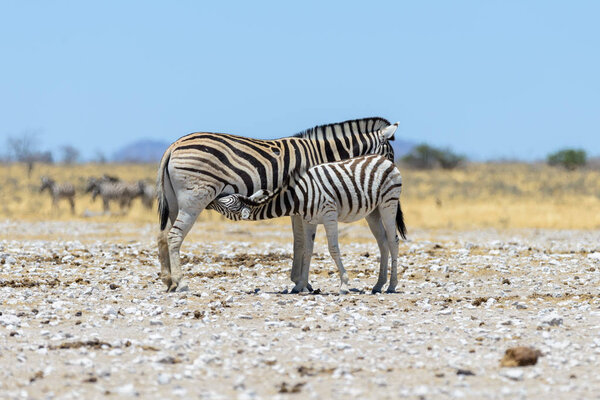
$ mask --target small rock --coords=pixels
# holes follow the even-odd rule
[[[160,385],[164,385],[169,384],[171,380],[171,376],[168,374],[164,373],[160,373],[157,380]]]
[[[524,372],[522,369],[514,368],[508,368],[510,369],[503,370],[499,373],[503,376],[516,381],[520,381],[522,380],[524,376]]]
[[[102,312],[104,315],[108,315],[117,316],[117,311],[114,307],[110,306],[105,306],[107,307],[104,307]]]
[[[552,326],[558,326],[562,325],[563,321],[563,318],[559,315],[555,313],[554,313],[543,316],[541,319],[541,325]]]
[[[117,388],[116,391],[119,394],[125,396],[137,396],[138,394],[133,384],[127,384]]]
[[[528,308],[526,304],[522,302],[516,302],[512,304],[515,305],[516,309],[526,309]]]
[[[474,376],[475,376],[475,372],[474,374],[471,370],[463,369],[457,369],[456,374],[457,375]]]
[[[508,367],[527,366],[536,364],[539,356],[541,356],[541,352],[533,348],[521,346],[507,349],[503,358],[501,359],[500,364],[503,367]]]

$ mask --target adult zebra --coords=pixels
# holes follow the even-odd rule
[[[317,126],[290,137],[273,140],[260,140],[225,134],[200,132],[187,135],[174,142],[165,152],[160,163],[157,180],[158,209],[160,218],[160,232],[158,236],[158,250],[161,267],[161,279],[167,286],[167,292],[186,287],[180,282],[183,276],[180,264],[180,246],[200,213],[220,194],[235,194],[250,195],[261,189],[272,191],[283,183],[292,171],[301,172],[314,165],[346,159],[367,154],[379,154],[393,160],[393,150],[390,143],[397,126],[382,118],[375,117]],[[294,236],[294,252],[291,275],[292,281],[297,284],[300,279],[304,249],[304,236],[301,217],[291,217]]]

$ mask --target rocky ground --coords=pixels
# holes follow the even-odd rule
[[[166,294],[159,279],[154,226],[123,223],[6,221],[0,224],[0,398],[6,398],[168,398],[477,398],[600,398],[600,232],[532,230],[504,231],[410,231],[410,241],[401,244],[401,264],[409,267],[400,280],[398,294],[370,295],[370,289],[378,277],[377,247],[367,228],[359,224],[341,226],[341,247],[354,292],[340,297],[337,293],[339,278],[319,232],[310,278],[319,294],[283,294],[290,286],[291,231],[286,223],[246,223],[198,222],[183,249],[189,292]],[[535,366],[501,368],[500,361],[508,347],[531,346],[543,353]]]

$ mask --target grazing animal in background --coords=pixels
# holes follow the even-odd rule
[[[67,199],[70,205],[72,214],[76,213],[75,212],[75,190],[74,186],[70,183],[66,182],[65,183],[57,184],[54,179],[44,176],[41,178],[41,182],[40,193],[47,189],[51,195],[52,199],[53,208],[58,209],[58,201],[61,199]]]
[[[381,154],[393,160],[393,149],[390,143],[397,126],[382,118],[366,118],[313,127],[292,137],[273,140],[260,140],[225,134],[200,132],[187,135],[174,142],[165,152],[160,163],[157,180],[157,196],[159,201],[160,231],[158,238],[158,249],[161,266],[161,278],[169,291],[186,289],[186,285],[180,283],[183,276],[180,263],[180,246],[201,212],[216,198],[222,194],[235,194],[250,195],[261,189],[272,190],[280,186],[292,171],[301,171],[318,164],[345,159],[367,154]],[[294,237],[294,253],[291,274],[293,283],[299,283],[304,251],[304,234],[302,220],[294,215],[292,222]]]
[[[399,199],[402,187],[402,178],[394,163],[381,156],[369,155],[336,162],[323,164],[312,167],[298,177],[292,177],[289,187],[285,185],[271,193],[262,189],[249,197],[237,194],[221,196],[212,203],[214,208],[231,219],[260,220],[268,218],[297,215],[302,218],[305,237],[302,277],[292,292],[308,291],[308,275],[317,224],[323,224],[326,231],[329,251],[337,266],[340,274],[340,293],[347,293],[348,277],[341,260],[338,242],[338,222],[353,222],[365,217],[381,252],[379,278],[372,291],[376,293],[380,292],[387,279],[388,255],[391,255],[391,277],[387,292],[394,292],[397,285],[397,262],[399,238],[396,231],[406,240],[406,231]]]
[[[110,202],[115,201],[119,204],[121,211],[124,212],[129,210],[133,199],[141,195],[140,187],[138,183],[128,183],[117,180],[113,177],[105,176],[101,178],[89,178],[85,191],[87,193],[91,193],[93,202],[99,195],[102,199],[104,212],[107,213],[110,211]]]
[[[141,179],[138,183],[141,194],[140,198],[143,205],[148,209],[152,209],[154,201],[156,197],[156,191],[154,185],[148,184]]]

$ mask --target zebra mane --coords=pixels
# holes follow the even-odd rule
[[[330,127],[332,132],[336,132],[335,127],[342,127],[345,123],[352,127],[354,122],[359,128],[359,133],[363,133],[372,132],[390,125],[392,124],[386,119],[379,117],[370,117],[368,118],[356,119],[335,123],[320,125],[307,129],[296,134],[292,137],[301,138],[316,138],[323,137],[327,129]]]

